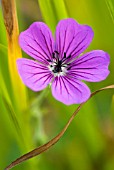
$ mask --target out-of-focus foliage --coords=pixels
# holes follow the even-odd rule
[[[20,103],[17,108],[13,96],[13,88],[11,84],[11,78],[9,70],[8,61],[6,33],[3,21],[2,11],[0,5],[0,169],[2,169],[12,161],[23,154],[48,141],[60,131],[66,123],[68,119],[77,106],[75,105],[67,106],[55,100],[52,96],[50,87],[45,90],[47,91],[35,93],[28,89],[27,90],[26,97],[28,100],[28,104],[26,109],[20,112],[21,103],[24,96],[21,96]],[[61,140],[55,146],[45,153],[14,168],[16,170],[24,169],[25,170],[76,170],[113,170],[114,168],[114,90],[103,92],[97,95],[88,102],[79,113]],[[110,67],[110,75],[106,80],[98,83],[88,83],[88,85],[91,89],[93,91],[99,88],[110,84],[114,84],[114,1],[112,0],[57,0],[17,0],[17,4],[18,24],[21,31],[26,29],[35,20],[46,22],[53,32],[54,33],[56,25],[60,19],[71,17],[75,19],[80,23],[90,25],[94,31],[94,39],[87,51],[94,49],[101,49],[108,52],[110,55],[111,60]],[[16,94],[17,98],[20,93],[19,90]],[[27,57],[27,55],[23,53],[23,57]]]

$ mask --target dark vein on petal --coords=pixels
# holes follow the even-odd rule
[[[70,43],[69,42],[69,46],[67,47],[66,54],[68,50],[76,37],[81,31],[80,31],[75,35],[74,35]],[[71,53],[72,53],[72,52],[71,51]]]
[[[38,42],[34,35],[35,34],[32,34],[34,39],[34,40],[44,53],[49,59],[49,55],[47,55],[47,54],[40,44]]]
[[[72,54],[76,49],[77,49],[86,38],[87,37],[87,33],[84,38],[83,38],[81,42],[78,43],[76,47],[71,51],[73,52],[71,52],[72,56],[77,53],[76,51],[74,54]],[[85,46],[85,45],[84,44],[84,46]],[[79,50],[78,49],[78,51],[79,51]]]
[[[29,67],[37,68],[41,69],[46,70],[48,71],[47,67],[42,67],[42,65],[35,65],[37,66],[33,65],[27,64],[21,64]],[[34,64],[35,64],[35,63],[34,62]]]
[[[49,75],[45,81],[42,83],[45,84],[48,79],[51,80],[53,76],[51,75]]]
[[[90,52],[87,54],[87,53],[83,56],[78,58],[77,60],[79,61],[84,59],[89,56],[93,54]]]
[[[60,89],[60,93],[62,96],[62,89],[61,80],[59,76]]]
[[[70,81],[69,81],[69,78],[64,77],[68,83],[69,82],[70,85],[72,85],[75,89],[77,89],[80,93],[83,93],[75,86],[72,84],[72,80],[70,79]],[[76,81],[75,83],[79,84]],[[70,82],[71,81],[71,82]],[[80,84],[79,85],[80,85]]]
[[[67,32],[67,28],[66,28],[64,37],[64,41],[62,50],[61,55],[61,59],[63,56],[65,46],[66,36]]]
[[[32,75],[26,78],[29,79],[30,79],[39,74],[45,74],[44,76],[49,74],[50,73],[46,74],[44,73],[48,73],[46,72],[41,72],[39,73],[31,73]],[[30,74],[29,72],[28,74]],[[26,73],[27,73],[27,72],[26,71]]]
[[[40,45],[39,46],[42,50],[44,53],[48,58],[49,60],[49,56],[45,51],[36,40],[34,41],[38,44],[36,45]]]
[[[68,50],[73,42],[77,36],[79,34],[80,34],[81,31],[80,31],[76,33],[73,37],[70,43],[69,44],[69,45],[66,50],[66,54]],[[70,55],[72,53],[71,51]]]
[[[82,86],[83,88],[83,86],[82,82],[78,80],[79,81],[75,81],[75,78],[73,81],[80,86]],[[72,81],[72,79],[70,77],[69,79]],[[79,82],[80,82],[80,83],[79,84]]]
[[[86,71],[86,72],[78,70],[75,70],[72,72],[76,73],[74,72],[78,73],[82,73],[87,74],[94,75],[94,74]]]
[[[61,55],[61,39],[60,36],[61,38],[60,34],[60,30],[59,32],[59,52]]]
[[[32,46],[24,39],[24,40],[28,46],[40,54],[46,59],[44,55],[40,52],[37,50]],[[28,37],[29,37],[33,40],[31,41],[35,41],[37,45],[38,45],[37,41],[28,35]],[[39,50],[42,50],[43,52],[45,51],[41,49],[43,48],[39,47],[42,48]],[[45,54],[45,53],[44,52],[44,54]],[[47,54],[46,55],[47,57]]]
[[[34,85],[36,83],[43,78],[48,76],[49,75],[51,74],[49,73],[47,74],[46,75],[41,77],[33,82]]]
[[[44,74],[48,72],[33,72],[35,73],[29,72],[24,72],[28,74],[32,74],[34,76],[40,74]]]
[[[80,61],[86,58],[86,55],[85,57],[81,59],[82,58],[78,58],[81,60],[75,61],[75,63],[72,63],[76,65],[72,65],[74,66],[84,63],[96,58],[99,58],[101,56],[92,57],[81,62],[77,62]]]
[[[72,66],[70,70],[73,71],[82,69],[86,70],[90,70],[95,69],[95,70],[99,68],[94,67],[88,68],[90,67],[85,68],[87,67],[83,68],[83,67],[80,68],[76,67],[72,69]]]
[[[82,52],[82,50],[85,46],[86,45],[83,46],[77,51],[73,54],[71,55],[74,56],[76,55],[77,57],[77,52],[78,54],[81,50]]]
[[[31,48],[38,53],[47,60],[45,56],[41,53],[38,51],[33,47],[24,40],[25,41],[27,46]],[[33,55],[35,55],[37,57],[42,58],[40,57],[33,53]],[[28,50],[31,54],[32,52]]]
[[[75,38],[75,37],[74,35],[68,46],[65,52],[66,52],[67,54],[68,50],[73,42]]]
[[[57,87],[58,76],[55,80],[55,91]]]
[[[28,53],[29,51],[30,55],[33,55],[37,58],[35,59],[40,61],[41,60],[43,62],[48,63],[47,60],[45,60],[41,57],[34,53],[28,50]]]
[[[42,35],[44,38],[45,43],[48,50],[50,54],[50,57],[52,55],[49,48],[47,41],[47,40],[41,29],[40,30],[40,31]]]
[[[81,74],[71,73],[67,76],[69,76],[73,78],[76,76],[83,77],[81,78],[90,79],[88,77],[80,75]]]
[[[66,90],[68,94],[68,97],[70,95],[71,97],[71,95],[68,90],[65,84],[64,79],[65,78],[61,77],[63,83]]]
[[[49,32],[48,32],[50,40],[50,45],[52,53],[54,51],[53,46],[53,44],[51,36]],[[51,55],[52,55],[52,54],[51,53]]]

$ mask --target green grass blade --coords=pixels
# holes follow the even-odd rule
[[[111,110],[111,118],[113,122],[114,120],[114,94],[112,97]]]
[[[7,51],[7,46],[6,46],[2,44],[0,44],[0,50],[3,51],[1,50],[6,51]]]
[[[46,22],[53,32],[54,32],[54,31],[56,27],[56,25],[60,19],[67,18],[68,16],[65,5],[64,1],[58,0],[59,1],[53,0],[54,1],[50,0],[38,0],[39,5],[41,10],[44,21]]]
[[[2,98],[3,103],[6,109],[8,114],[11,119],[11,120],[13,123],[16,129],[16,131],[17,131],[20,138],[22,141],[22,134],[20,128],[19,122],[17,118],[16,119],[16,115],[13,108],[11,101],[7,92],[7,91],[3,78],[1,74],[1,71],[0,74],[0,94]],[[5,112],[4,114],[6,114]]]
[[[63,0],[62,1],[60,0],[55,1],[57,0],[55,0],[51,2],[53,2],[53,9],[55,9],[55,11],[57,18],[58,21],[65,18],[68,18],[68,15],[67,10],[65,4]]]
[[[38,1],[40,7],[40,11],[41,9],[42,15],[44,20],[53,31],[55,30],[55,27],[57,22],[57,18],[56,18],[53,10],[52,5],[50,2],[50,0],[38,0]]]
[[[2,78],[4,82],[5,86],[5,87],[7,90],[7,92],[12,102],[14,102],[14,100],[12,92],[12,88],[10,78],[8,64],[7,51],[7,47],[5,45],[1,44],[0,45],[0,75],[1,73],[0,77],[2,74]],[[2,84],[0,81],[0,86],[2,86]],[[2,89],[4,88],[3,86]]]
[[[8,0],[10,1],[5,0],[3,1],[2,2],[2,8],[4,21],[7,35],[8,45],[8,66],[10,74],[10,77],[12,85],[12,89],[15,100],[15,104],[18,110],[22,111],[22,110],[26,109],[27,105],[27,98],[25,86],[23,84],[19,76],[17,69],[16,61],[17,59],[22,57],[21,49],[20,48],[18,42],[19,29],[18,28],[18,22],[17,15],[16,4],[15,0]],[[20,97],[21,99],[21,106],[20,103]]]
[[[105,0],[106,4],[110,14],[111,18],[113,22],[114,25],[114,6],[112,2],[112,0]]]
[[[1,5],[0,8],[0,43],[6,45],[7,45],[6,36],[5,28],[3,20],[2,12]]]

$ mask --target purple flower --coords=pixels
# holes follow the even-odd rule
[[[85,80],[89,82],[96,82],[104,80],[108,76],[109,72],[108,67],[110,61],[109,56],[107,53],[101,50],[96,50],[89,52],[85,54],[81,54],[90,44],[93,38],[93,33],[92,28],[86,25],[82,25],[78,24],[75,20],[71,19],[61,20],[58,24],[56,30],[55,41],[50,30],[47,25],[41,22],[36,22],[31,25],[28,29],[20,34],[19,41],[21,48],[29,55],[36,60],[24,59],[18,59],[17,64],[19,73],[25,85],[34,91],[38,91],[42,90],[51,83],[52,93],[55,98],[60,101],[67,105],[77,103],[81,103],[85,101],[89,98],[90,94],[90,89],[80,80]]]

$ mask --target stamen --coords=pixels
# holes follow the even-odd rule
[[[66,67],[66,65],[61,65],[62,67]]]
[[[66,58],[66,52],[64,52],[64,58]]]
[[[55,53],[53,51],[52,56],[54,59],[55,57]]]
[[[67,70],[70,70],[72,66],[71,65],[68,69],[67,67]]]
[[[53,51],[57,54],[59,54],[59,52],[57,51]]]
[[[59,55],[58,51],[54,51],[55,55],[56,53],[55,57],[57,61],[56,61],[58,64],[59,60]]]
[[[62,58],[62,62],[66,61],[67,59],[71,58],[71,53],[68,57],[64,57]],[[66,53],[63,54],[66,55]]]
[[[64,55],[61,60],[62,62],[65,57],[66,59],[66,52],[64,52]]]
[[[48,62],[53,62],[49,59],[47,59]]]
[[[71,58],[71,53],[70,55],[66,58]]]
[[[70,64],[65,64],[64,61],[65,61],[72,56],[70,54],[67,58],[66,52],[64,52],[64,55],[62,59],[59,58],[59,52],[58,51],[54,51],[52,54],[52,59],[53,57],[52,61],[50,60],[47,61],[52,62],[49,67],[49,69],[53,72],[54,76],[58,76],[63,75],[61,76],[65,75],[65,74],[67,70],[67,68],[66,67]],[[69,67],[68,69],[70,69]]]

